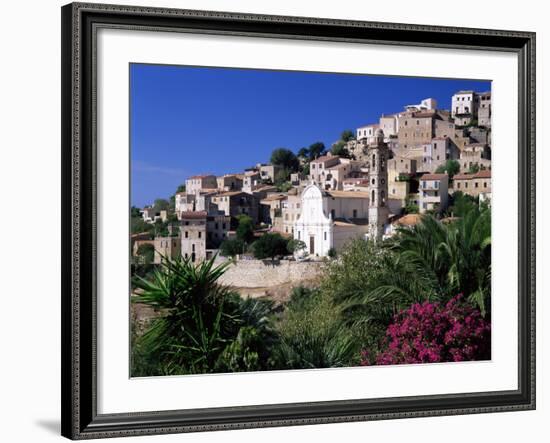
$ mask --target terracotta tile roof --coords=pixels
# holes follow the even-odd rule
[[[201,175],[195,175],[187,178],[187,180],[194,179],[201,179],[209,177],[216,177],[211,174],[203,174]]]
[[[363,226],[368,224],[368,219],[364,218],[355,218],[349,219],[337,218],[333,221],[335,226],[344,227],[350,227],[348,228],[359,226]]]
[[[464,174],[457,174],[454,176],[454,180],[463,180],[474,179],[479,178],[477,179],[491,178],[491,170],[480,170],[480,171],[474,174],[462,173]]]
[[[419,214],[407,214],[393,221],[392,224],[394,224],[402,226],[413,226],[417,224],[421,221],[422,216]]]
[[[342,181],[343,183],[362,184],[368,184],[369,182],[369,180],[365,178],[347,178]]]
[[[206,218],[208,212],[204,211],[185,211],[181,213],[181,218],[184,219],[201,219]]]
[[[325,191],[327,195],[328,195],[335,198],[366,198],[370,197],[368,192],[358,191]]]
[[[241,194],[245,194],[245,192],[241,191],[230,191],[226,192],[220,193],[217,195],[221,197],[224,196],[233,196]]]
[[[420,177],[420,180],[441,180],[445,178],[448,178],[447,174],[425,174]]]
[[[271,201],[282,200],[287,198],[287,195],[285,194],[273,194],[275,195],[271,195],[267,196],[263,199],[260,201]]]
[[[253,192],[259,192],[272,190],[276,190],[277,188],[276,186],[270,185],[263,185],[265,186],[261,186],[253,190]]]
[[[454,175],[453,179],[456,180],[466,180],[474,178],[474,176],[473,174],[461,173],[462,174],[458,174]]]
[[[481,170],[475,174],[475,178],[491,178],[491,170]]]
[[[323,155],[325,156],[318,157],[318,158],[311,161],[311,163],[323,163],[330,160],[336,159],[340,159],[340,156],[336,155]]]
[[[413,115],[414,118],[430,118],[435,116],[436,112],[435,110],[425,110],[427,111],[422,111],[414,112]]]

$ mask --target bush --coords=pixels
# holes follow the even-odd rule
[[[154,259],[155,250],[153,245],[149,243],[145,243],[140,245],[137,250],[135,260],[137,264],[146,265],[153,263]]]
[[[220,246],[220,251],[222,256],[229,257],[234,257],[244,252],[245,244],[242,240],[236,238],[234,239],[227,239],[222,242]]]
[[[294,289],[278,326],[280,337],[280,344],[275,348],[274,357],[277,369],[303,369],[350,366],[358,363],[360,346],[351,330],[342,324],[337,310],[330,297],[317,290],[300,287]]]
[[[383,365],[420,363],[453,362],[490,359],[490,323],[482,318],[480,311],[462,302],[462,295],[453,298],[445,304],[425,302],[421,304],[414,304],[409,308],[396,315],[393,322],[387,329],[382,351],[375,356],[370,356],[365,349],[362,353],[362,365],[378,364]]]
[[[252,244],[252,250],[255,258],[260,259],[270,258],[273,260],[278,256],[283,256],[287,254],[287,241],[280,234],[274,233],[266,233]]]

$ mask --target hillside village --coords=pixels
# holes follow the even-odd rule
[[[361,237],[377,241],[392,237],[400,226],[412,226],[419,222],[422,214],[431,213],[443,220],[452,218],[452,204],[457,195],[465,195],[490,203],[491,195],[491,92],[459,91],[452,96],[452,110],[439,109],[435,99],[428,98],[388,115],[381,115],[378,121],[342,133],[341,138],[327,149],[322,143],[316,143],[295,153],[284,149],[275,150],[269,163],[259,163],[242,171],[232,171],[220,176],[205,174],[188,177],[170,201],[161,201],[141,209],[132,208],[132,250],[136,262],[148,249],[153,263],[160,263],[162,255],[173,258],[183,256],[197,263],[217,255],[234,256],[237,260],[287,256],[298,261],[320,261],[333,256],[352,238]],[[249,245],[263,238],[267,244],[262,255],[252,253]],[[275,235],[286,240],[286,250],[268,242]]]

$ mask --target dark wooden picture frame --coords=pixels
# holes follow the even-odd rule
[[[62,7],[62,347],[62,435],[76,439],[308,424],[522,410],[535,409],[535,33],[524,32],[289,17],[93,4],[74,3]],[[519,62],[519,127],[518,151],[519,192],[518,309],[519,377],[517,390],[394,398],[345,400],[321,402],[160,411],[141,413],[97,414],[96,359],[96,179],[97,175],[95,126],[96,116],[94,63],[96,30],[100,28],[144,29],[148,31],[205,32],[216,34],[327,41],[501,51],[517,54]]]

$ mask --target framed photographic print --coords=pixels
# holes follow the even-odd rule
[[[75,3],[62,7],[62,261],[62,435],[77,439],[535,409],[535,34],[526,32],[457,28]]]

